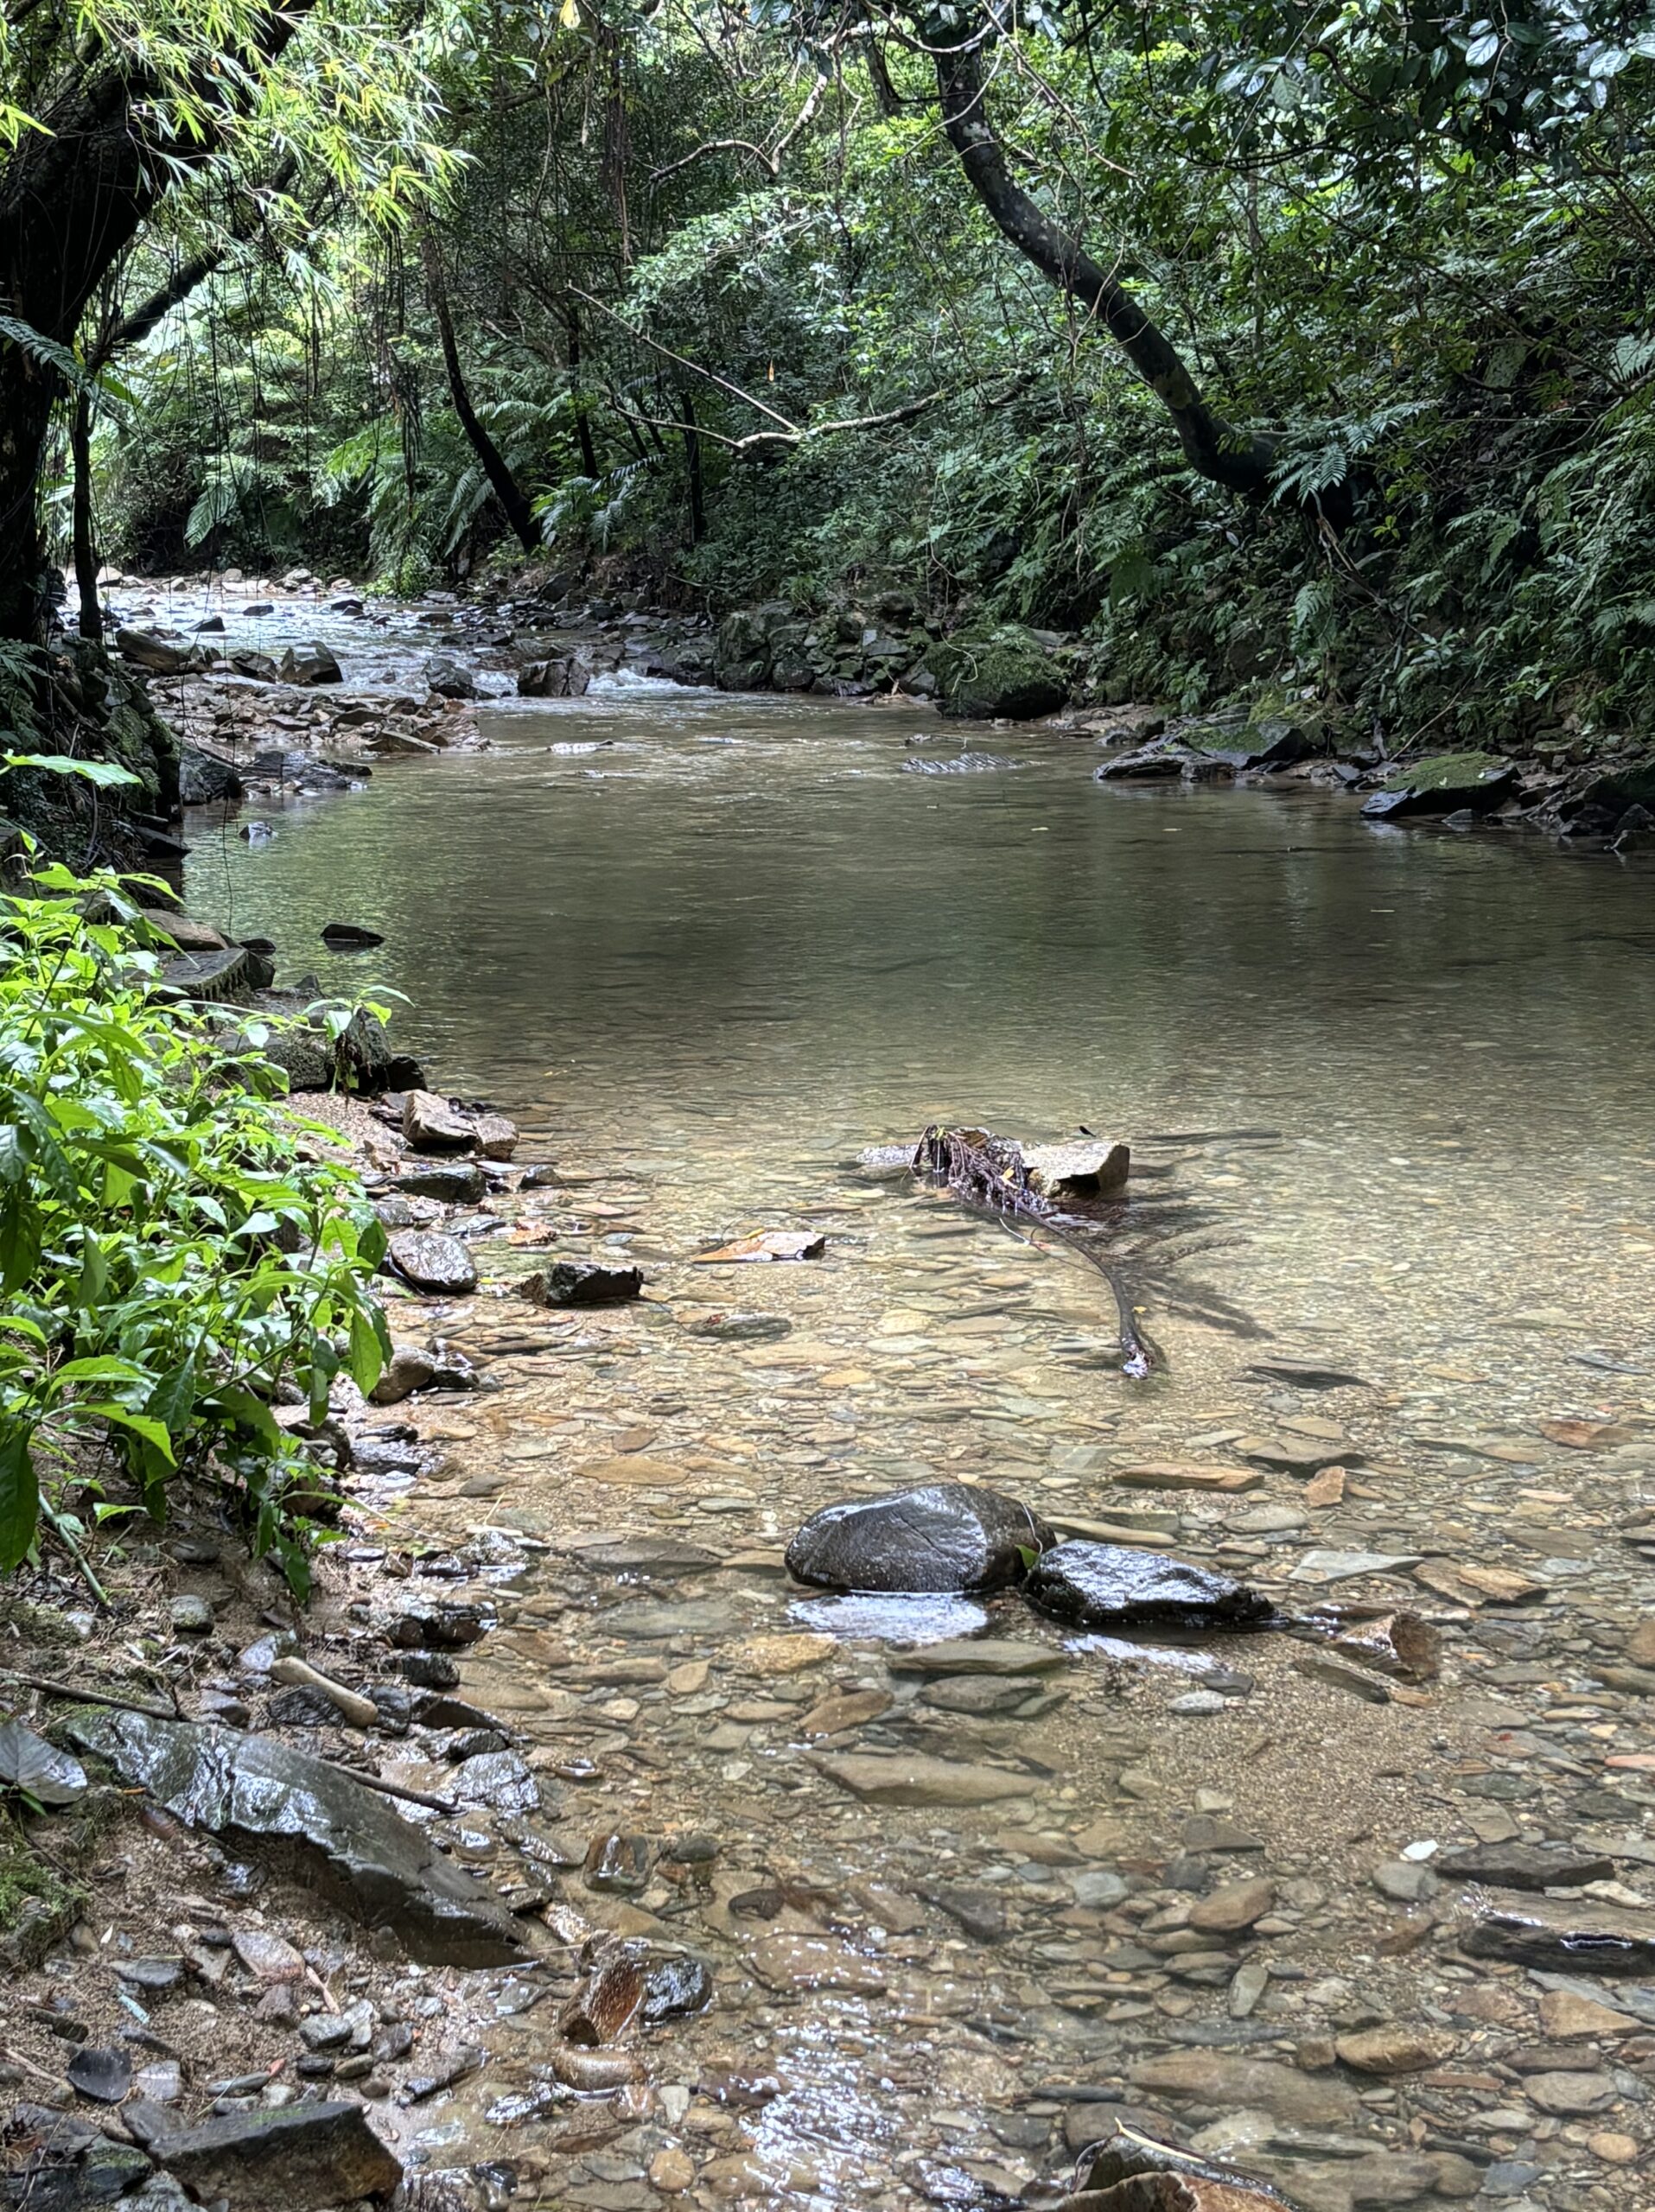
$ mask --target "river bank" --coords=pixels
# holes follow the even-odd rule
[[[124,657],[141,670],[187,751],[184,802],[226,795],[225,777],[207,763],[258,764],[255,788],[282,786],[281,751],[322,746],[341,766],[476,741],[474,707],[519,696],[582,696],[593,679],[656,679],[727,691],[933,706],[949,722],[1038,723],[1095,748],[1099,781],[1324,789],[1351,795],[1374,820],[1501,832],[1529,829],[1572,849],[1628,856],[1655,843],[1655,756],[1640,740],[1556,726],[1514,738],[1507,750],[1443,750],[1424,733],[1406,741],[1355,726],[1336,702],[1265,683],[1224,710],[1194,714],[1118,697],[1078,637],[1006,626],[951,633],[897,594],[821,615],[777,601],[711,620],[583,593],[566,579],[530,568],[517,580],[472,594],[436,592],[404,607],[367,601],[345,580],[180,577],[153,591],[121,581],[110,599]],[[343,687],[339,651],[353,669]]]

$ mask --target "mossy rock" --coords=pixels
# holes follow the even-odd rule
[[[1509,793],[1516,774],[1512,763],[1503,757],[1480,751],[1433,755],[1393,770],[1362,810],[1373,818],[1410,814],[1446,814],[1463,809],[1484,810],[1498,804]]]
[[[930,645],[924,664],[937,680],[945,715],[977,719],[1033,719],[1057,711],[1068,699],[1068,684],[1053,656],[1027,631],[1007,626],[979,638],[959,636]]]

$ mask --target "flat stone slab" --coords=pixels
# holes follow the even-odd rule
[[[1263,1594],[1232,1579],[1167,1556],[1108,1544],[1070,1541],[1044,1554],[1029,1572],[1024,1592],[1037,1609],[1079,1627],[1103,1629],[1162,1624],[1232,1630],[1262,1626],[1272,1618],[1273,1607]]]
[[[1649,1979],[1655,1976],[1655,1919],[1648,1914],[1515,1892],[1495,1892],[1485,1910],[1460,1936],[1460,1949],[1468,1956],[1500,1961],[1560,1974]]]
[[[813,1757],[812,1764],[840,1787],[867,1802],[882,1804],[919,1806],[966,1806],[1012,1799],[1026,1799],[1036,1786],[1031,1776],[988,1765],[928,1757],[868,1753]]]
[[[512,1916],[486,1888],[436,1851],[425,1834],[397,1815],[389,1801],[320,1762],[267,1738],[111,1710],[79,1713],[69,1726],[78,1745],[109,1760],[125,1782],[138,1786],[186,1824],[281,1849],[303,1861],[307,1875],[319,1876],[344,1907],[373,1925],[390,1927],[419,1962],[475,1967],[516,1962],[525,1948]],[[358,2190],[317,2199],[329,2203]]]
[[[372,2132],[360,2103],[340,2101],[227,2115],[198,2127],[161,2136],[150,2145],[151,2155],[201,2202],[226,2199],[239,2212],[318,2212],[316,2209],[388,2196],[403,2180],[401,2162]]]

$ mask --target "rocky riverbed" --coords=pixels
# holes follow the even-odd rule
[[[409,1869],[363,1888],[360,1842],[272,1846],[169,1738],[175,1723],[92,1715],[73,1741],[113,1763],[121,1818],[82,1846],[83,1904],[58,1900],[20,1944],[3,2054],[30,2144],[54,2112],[156,2154],[207,2122],[234,2143],[271,2114],[311,2114],[320,2135],[290,2147],[283,2204],[342,2201],[332,2104],[363,2108],[411,2179],[480,2204],[1056,2205],[1085,2147],[1123,2121],[1271,2183],[1306,2211],[1462,2202],[1577,2212],[1643,2202],[1655,2076],[1651,1570],[1655,1548],[1655,1409],[1640,1362],[1569,1338],[1512,1370],[1497,1334],[1404,1376],[1322,1337],[1226,1344],[1167,1316],[1177,1389],[1100,1392],[1112,1345],[1098,1300],[947,1198],[850,1168],[781,1217],[745,1221],[646,1158],[557,1156],[440,1099],[325,1105],[374,1180],[402,1273],[386,1279],[400,1352],[374,1406],[345,1395],[316,1448],[341,1462],[342,1535],[303,1614],[204,1523],[131,1546],[113,1624],[45,1578],[15,1620],[9,1662],[42,1677],[98,1682],[223,1735],[379,1776]],[[943,1483],[1018,1500],[1037,1537],[1180,1561],[1324,1629],[1077,1629],[1024,1596],[1001,1547],[992,1588],[857,1598],[795,1581],[783,1549],[819,1508]],[[1136,1170],[1220,1182],[1243,1141],[1141,1147]],[[464,1894],[465,1940],[433,1938],[423,1866]],[[220,2184],[239,2152],[219,2139],[177,2152],[181,2179]],[[1417,1623],[1411,1664],[1373,1664],[1398,1611]],[[49,1853],[79,1819],[71,1807],[29,1823]],[[729,1257],[767,1231],[810,1258]],[[24,1715],[62,1720],[69,1705],[18,1688]]]
[[[120,652],[140,671],[182,744],[185,804],[240,795],[306,797],[325,788],[321,771],[360,779],[373,760],[477,744],[476,704],[582,696],[591,683],[640,677],[740,692],[776,691],[935,706],[946,716],[983,722],[1041,720],[1098,749],[1098,779],[1127,785],[1238,783],[1290,791],[1308,785],[1351,791],[1378,822],[1442,823],[1457,831],[1537,830],[1586,851],[1631,855],[1655,847],[1655,756],[1637,739],[1583,738],[1564,723],[1499,750],[1396,746],[1315,696],[1263,686],[1251,702],[1196,715],[1120,700],[1078,638],[1003,624],[977,634],[948,632],[900,594],[815,615],[778,601],[710,620],[590,594],[574,580],[531,569],[516,585],[472,596],[434,590],[411,604],[368,601],[344,577],[327,586],[302,569],[277,580],[228,575],[111,582],[108,613]],[[916,768],[1004,765],[967,751],[956,763],[915,762]]]

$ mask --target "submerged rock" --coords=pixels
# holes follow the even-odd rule
[[[1100,2139],[1084,2150],[1077,2176],[1077,2194],[1061,2201],[1055,2212],[1295,2212],[1289,2201],[1264,2182],[1209,2163],[1205,2158],[1160,2141],[1112,2117],[1100,2123]]]
[[[1168,1625],[1233,1630],[1261,1627],[1273,1618],[1273,1605],[1263,1594],[1232,1579],[1168,1557],[1123,1546],[1079,1541],[1065,1542],[1043,1554],[1030,1571],[1024,1592],[1038,1609],[1080,1627],[1097,1628]]]
[[[387,1801],[343,1774],[268,1737],[251,1736],[124,1712],[97,1711],[77,1715],[70,1726],[78,1744],[111,1761],[124,1781],[139,1787],[183,1822],[302,1861],[306,1876],[372,1925],[391,1928],[414,1959],[429,1963],[476,1967],[513,1962],[522,1946],[511,1916],[482,1886],[439,1854],[423,1833],[399,1817]],[[315,2202],[336,2202],[339,2192]]]
[[[388,2196],[402,2182],[402,2164],[370,2129],[362,2104],[340,2101],[230,2114],[191,2129],[160,2136],[150,2144],[151,2155],[203,2203],[226,2199],[239,2212],[315,2212],[321,2208]]]
[[[563,1262],[552,1264],[524,1278],[519,1285],[519,1293],[532,1304],[550,1307],[600,1306],[627,1302],[641,1297],[643,1277],[637,1268],[614,1268],[588,1262]]]
[[[1558,1844],[1511,1842],[1461,1847],[1442,1854],[1435,1860],[1435,1871],[1448,1878],[1483,1883],[1504,1888],[1527,1891],[1579,1887],[1592,1882],[1614,1878],[1614,1859]]]
[[[867,1753],[815,1757],[812,1763],[827,1777],[854,1796],[872,1803],[916,1806],[969,1806],[1028,1796],[1034,1784],[1027,1772],[921,1755]]]
[[[1005,1587],[1021,1580],[1027,1569],[1026,1554],[1041,1552],[1055,1542],[1054,1532],[1022,1503],[996,1491],[954,1484],[939,1484],[873,1499],[847,1501],[824,1508],[803,1524],[786,1550],[786,1564],[796,1580],[818,1586],[870,1592],[972,1592]]]

